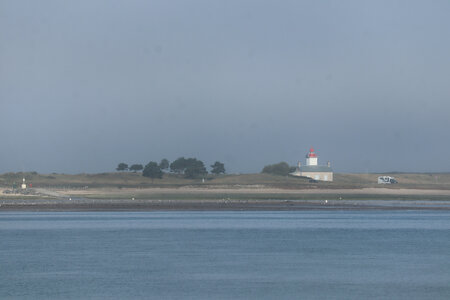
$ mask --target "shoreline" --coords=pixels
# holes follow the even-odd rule
[[[286,189],[255,186],[244,186],[229,188],[221,186],[211,188],[185,186],[173,188],[132,188],[116,189],[110,188],[81,190],[77,189],[47,189],[39,188],[34,190],[34,194],[26,195],[15,194],[11,195],[0,195],[0,211],[169,211],[240,211],[257,211],[272,210],[276,211],[301,210],[450,210],[450,190],[430,189],[391,189],[382,187],[378,188],[336,189]]]
[[[93,200],[53,200],[43,199],[40,201],[17,201],[0,204],[0,212],[13,211],[38,211],[42,212],[59,211],[146,211],[296,211],[319,210],[429,210],[450,211],[450,201],[418,200],[138,200],[103,200],[99,199]]]

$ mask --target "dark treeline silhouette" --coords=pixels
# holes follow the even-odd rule
[[[295,167],[291,167],[285,162],[281,162],[274,164],[265,166],[262,171],[262,173],[266,173],[270,174],[286,176],[287,175],[291,172],[295,171]]]
[[[203,161],[193,158],[188,158],[180,157],[171,163],[165,158],[158,164],[157,162],[151,161],[144,166],[140,164],[134,164],[129,167],[127,163],[119,163],[116,169],[118,171],[131,171],[135,172],[143,170],[142,174],[144,177],[148,177],[154,179],[163,177],[164,171],[170,171],[171,173],[183,175],[186,178],[192,179],[205,177],[208,173],[208,172]],[[216,175],[225,174],[225,168],[223,163],[217,161],[211,166],[211,173]]]

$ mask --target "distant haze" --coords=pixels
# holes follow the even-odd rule
[[[211,0],[195,1],[85,0],[77,1],[39,0],[0,0],[0,173],[26,171],[69,173],[113,171],[119,162],[144,164],[166,158],[172,161],[180,156],[201,158],[208,166],[217,160],[223,162],[228,172],[260,172],[264,165],[284,161],[294,165],[303,158],[311,146],[315,147],[321,164],[331,161],[335,172],[421,171],[440,172],[450,171],[450,1],[312,1],[217,1]]]

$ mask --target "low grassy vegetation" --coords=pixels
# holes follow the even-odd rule
[[[27,173],[7,173],[0,175],[0,186],[4,188],[10,188],[14,185],[19,186],[24,178],[35,187],[50,188],[73,188],[77,189],[100,188],[108,188],[113,187],[118,189],[125,188],[175,187],[187,186],[206,187],[218,187],[259,186],[288,189],[321,188],[337,189],[352,188],[382,187],[395,189],[402,188],[435,189],[450,189],[450,173],[433,173],[427,174],[423,173],[377,174],[334,174],[334,182],[326,182],[310,183],[308,178],[302,178],[287,176],[282,176],[263,173],[255,174],[234,174],[208,175],[203,178],[189,179],[179,174],[165,173],[162,179],[154,179],[143,177],[141,173],[122,173],[78,174],[74,175],[62,174],[39,174],[35,172]],[[395,176],[399,183],[394,185],[377,185],[377,179],[381,175]]]

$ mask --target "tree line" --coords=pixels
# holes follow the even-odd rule
[[[163,177],[164,172],[170,171],[172,173],[184,175],[184,177],[192,179],[206,176],[208,172],[203,162],[195,158],[187,158],[181,157],[170,163],[167,159],[163,159],[158,163],[154,161],[151,161],[144,166],[141,164],[134,164],[130,166],[125,163],[119,163],[116,169],[118,171],[130,171],[137,172],[142,170],[142,176],[154,179]],[[225,173],[225,168],[223,163],[217,161],[211,166],[211,173],[217,175]]]
[[[294,166],[289,166],[289,164],[285,162],[282,162],[278,163],[265,166],[262,171],[262,173],[266,173],[276,175],[286,176],[290,173],[294,172],[296,169],[296,167]]]
[[[184,175],[184,177],[192,179],[199,178],[206,176],[208,172],[203,162],[195,158],[188,158],[180,157],[171,163],[166,159],[162,159],[159,163],[152,161],[144,166],[141,164],[134,164],[130,166],[125,163],[119,163],[116,169],[118,171],[131,171],[135,172],[142,171],[142,175],[153,179],[158,178],[162,178],[165,172],[170,172],[176,174]],[[285,162],[275,163],[277,164],[266,165],[261,172],[271,174],[285,176],[296,170],[296,166],[289,166],[289,164]],[[225,174],[225,168],[223,163],[216,161],[211,167],[211,173],[216,175],[221,174]]]

